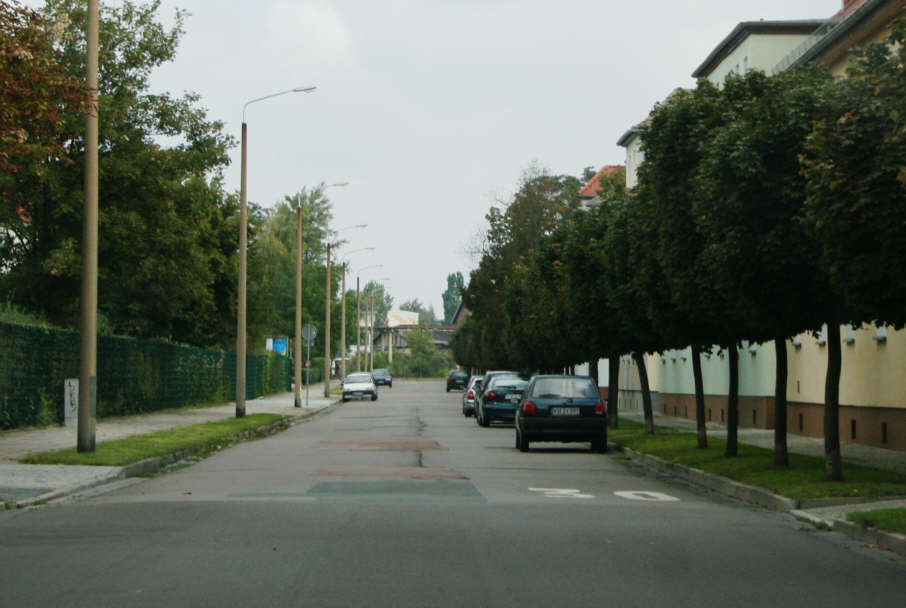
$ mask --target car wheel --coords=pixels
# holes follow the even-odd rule
[[[371,401],[376,401],[378,398],[378,394],[376,393],[374,393],[371,398]]]
[[[482,427],[489,427],[491,421],[490,420],[487,416],[483,414],[483,412],[482,411],[481,421],[480,423]]]
[[[529,448],[529,442],[527,438],[524,433],[517,433],[517,446],[520,452],[528,452]]]
[[[344,396],[344,397],[341,398],[341,401],[345,403],[346,402],[348,401],[348,398]]]
[[[519,449],[521,441],[520,435],[520,431],[517,428],[515,432],[515,446],[518,450]]]
[[[607,444],[606,431],[603,431],[600,437],[593,439],[591,443],[592,451],[596,452],[607,453]]]

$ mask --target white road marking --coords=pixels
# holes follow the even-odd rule
[[[528,488],[529,491],[543,493],[544,497],[555,498],[566,498],[589,499],[594,499],[593,495],[581,493],[581,490],[575,489],[536,488]]]
[[[681,499],[660,492],[646,491],[617,491],[613,493],[619,497],[631,500],[665,502],[673,502],[678,501]]]

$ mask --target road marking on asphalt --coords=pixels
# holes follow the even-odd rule
[[[565,498],[588,499],[594,499],[593,495],[581,493],[581,490],[575,489],[535,488],[528,488],[529,491],[542,493],[545,497],[552,498]]]
[[[672,502],[679,501],[680,499],[661,492],[643,491],[617,491],[613,493],[619,497],[631,500],[665,502]]]

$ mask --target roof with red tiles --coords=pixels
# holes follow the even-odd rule
[[[601,187],[600,180],[602,176],[611,174],[624,167],[621,165],[606,165],[579,191],[579,196],[585,198],[590,198],[596,196]]]

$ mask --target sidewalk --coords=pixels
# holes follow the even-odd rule
[[[896,499],[885,499],[869,502],[858,499],[831,499],[810,501],[796,509],[790,509],[791,515],[820,529],[831,529],[855,539],[888,548],[906,557],[906,540],[903,536],[867,529],[846,519],[847,513],[880,509],[906,509],[906,496]],[[868,467],[906,473],[906,452],[889,450],[856,444],[841,443],[842,461]],[[824,457],[824,439],[788,434],[787,445],[790,453]],[[774,430],[739,428],[738,433],[738,442],[774,450]],[[676,428],[695,432],[696,421],[655,413],[655,428],[662,427]],[[726,426],[710,422],[706,426],[709,437],[726,439]],[[624,410],[619,412],[620,418],[641,422],[645,422],[642,410]]]
[[[0,432],[0,507],[15,508],[48,501],[124,477],[124,467],[41,465],[20,464],[20,460],[30,454],[71,448],[77,444],[77,431],[76,427],[50,427],[33,430],[16,430]],[[235,402],[207,407],[171,409],[147,414],[99,419],[95,431],[96,442],[100,443],[130,436],[227,419],[235,416]],[[302,393],[302,408],[295,408],[293,393],[282,393],[246,401],[246,414],[271,413],[298,418],[306,418],[331,405],[336,399],[323,397],[324,384],[310,385],[307,408],[304,387]]]

